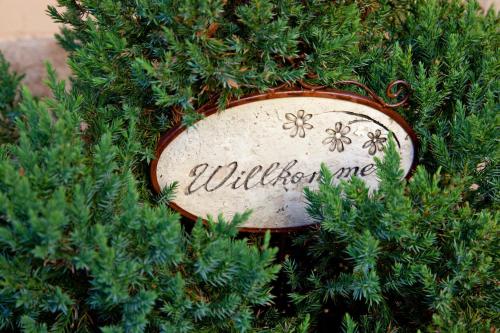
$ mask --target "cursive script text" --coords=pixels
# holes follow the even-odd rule
[[[185,190],[186,196],[201,190],[208,192],[212,192],[222,188],[229,188],[235,190],[239,189],[248,190],[258,187],[273,186],[285,186],[289,184],[295,184],[302,183],[306,185],[319,180],[320,172],[316,171],[309,173],[301,171],[296,167],[298,160],[295,159],[286,163],[274,162],[269,165],[257,165],[248,169],[241,170],[240,166],[236,160],[226,165],[211,166],[207,163],[202,163],[195,166],[190,171],[189,176],[194,178]],[[333,172],[333,176],[338,179],[343,178],[349,178],[353,176],[365,177],[373,173],[376,169],[375,164],[370,163],[362,166],[349,166],[337,168]]]

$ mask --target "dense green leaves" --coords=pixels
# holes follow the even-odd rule
[[[134,108],[124,108],[130,118],[127,131],[104,128],[98,144],[87,146],[83,140],[82,125],[78,114],[83,102],[79,96],[66,94],[58,88],[65,86],[51,81],[57,99],[37,102],[25,90],[20,110],[23,118],[18,118],[19,144],[3,147],[0,163],[0,308],[0,329],[12,331],[22,328],[27,332],[85,332],[100,329],[112,332],[136,332],[151,331],[180,332],[232,330],[246,332],[252,325],[253,316],[252,307],[269,305],[272,301],[269,286],[279,268],[273,262],[276,250],[269,249],[269,237],[260,246],[248,244],[246,239],[235,239],[238,225],[248,219],[248,214],[238,215],[228,223],[221,218],[205,227],[200,222],[189,236],[183,231],[178,216],[163,205],[154,207],[140,200],[128,161],[134,157],[135,150],[120,151],[114,142],[121,141],[124,147],[132,147],[136,144],[133,125],[138,113]]]
[[[14,106],[20,77],[9,72],[7,64],[0,58],[0,140],[13,142],[12,125],[17,116],[18,144],[0,147],[0,327],[7,331],[22,329],[27,332],[66,331],[141,332],[206,332],[229,331],[296,332],[341,329],[347,332],[414,331],[418,329],[447,332],[486,331],[498,326],[498,216],[499,162],[498,128],[499,92],[499,16],[494,12],[482,13],[475,1],[441,0],[392,1],[260,0],[241,1],[171,0],[58,0],[59,8],[49,7],[48,12],[56,21],[66,24],[57,39],[69,52],[69,62],[73,72],[71,94],[52,75],[49,84],[56,98],[37,102],[25,91],[21,108]],[[175,192],[175,183],[158,197],[151,195],[145,171],[160,133],[180,121],[190,125],[201,117],[195,110],[206,103],[217,103],[222,110],[230,99],[299,80],[333,87],[343,79],[355,79],[366,84],[383,96],[388,82],[401,78],[412,85],[408,107],[397,109],[416,130],[420,140],[419,167],[409,181],[402,180],[398,157],[392,143],[378,169],[381,186],[372,193],[359,178],[335,186],[326,167],[318,191],[307,191],[308,213],[319,221],[319,230],[296,237],[298,248],[283,264],[291,294],[276,302],[287,306],[270,309],[272,281],[277,271],[267,236],[249,241],[237,236],[237,225],[247,217],[247,212],[226,223],[221,216],[204,226],[199,222],[189,234],[182,229],[179,217],[164,206]],[[274,290],[284,290],[281,279]]]
[[[419,166],[409,183],[401,179],[398,154],[393,139],[388,146],[384,161],[377,161],[377,175],[381,181],[381,186],[370,195],[365,185],[359,179],[333,186],[331,172],[322,168],[322,179],[319,191],[306,191],[311,215],[321,222],[321,230],[297,239],[298,246],[308,249],[310,265],[287,262],[286,267],[291,279],[292,299],[301,313],[318,314],[324,307],[341,304],[352,314],[344,319],[345,331],[355,331],[351,316],[356,315],[364,331],[386,331],[390,328],[404,331],[427,328],[433,315],[434,326],[448,330],[460,330],[465,327],[470,331],[488,330],[497,307],[498,291],[494,280],[499,274],[496,255],[498,226],[498,213],[484,211],[476,211],[463,201],[464,183],[456,178],[448,182],[438,173],[431,175]],[[298,279],[302,283],[292,283]]]
[[[282,0],[276,1],[174,1],[70,1],[62,0],[58,2],[62,8],[49,7],[51,17],[67,25],[58,38],[70,53],[70,64],[75,76],[74,87],[87,96],[86,101],[91,105],[83,115],[93,133],[98,121],[94,116],[93,108],[100,103],[119,105],[125,102],[145,109],[146,116],[140,119],[140,136],[145,147],[153,147],[159,132],[163,131],[182,116],[183,122],[191,124],[201,116],[193,111],[208,102],[216,102],[222,109],[230,99],[288,82],[293,83],[300,79],[312,80],[317,83],[328,84],[355,76],[357,69],[366,66],[367,60],[380,55],[378,42],[362,44],[370,35],[373,40],[381,40],[383,20],[372,18],[371,12],[378,8],[377,15],[388,16],[390,5],[379,5],[376,1],[335,3],[323,0],[313,1]]]
[[[498,147],[490,134],[498,123],[499,62],[496,54],[500,44],[497,29],[499,16],[492,11],[483,14],[475,1],[442,0],[436,1],[307,1],[289,0],[269,1],[113,1],[76,1],[59,0],[60,9],[51,6],[48,11],[54,19],[67,24],[59,38],[70,53],[70,63],[75,74],[74,88],[85,96],[86,109],[81,114],[90,127],[88,135],[93,140],[99,140],[102,122],[128,121],[121,111],[124,103],[142,108],[143,116],[139,118],[137,135],[143,147],[141,160],[149,161],[158,136],[181,118],[189,125],[201,117],[193,111],[207,102],[217,102],[222,109],[229,99],[299,80],[331,86],[344,79],[357,79],[384,95],[386,86],[391,80],[400,79],[408,81],[412,88],[409,108],[399,110],[418,132],[421,142],[420,159],[435,172],[440,165],[446,173],[459,173],[477,178],[479,186],[473,200],[479,203],[498,202]],[[103,104],[119,108],[111,116],[96,115],[96,109]],[[461,128],[453,131],[455,120],[462,122]]]
[[[16,107],[17,103],[19,86],[22,76],[10,70],[10,66],[0,51],[0,144],[14,141],[16,137],[14,127],[14,120],[18,113]]]
[[[17,74],[10,71],[10,67],[9,63],[5,60],[4,56],[0,52],[0,110],[6,110],[7,108],[12,107],[18,94],[17,90],[22,76]]]
[[[472,195],[475,202],[485,204],[493,203],[498,207],[498,167],[500,152],[497,133],[500,88],[499,83],[500,63],[497,53],[500,43],[498,32],[499,16],[492,10],[483,14],[475,0],[465,3],[458,1],[418,1],[408,8],[407,18],[401,24],[389,28],[391,39],[385,43],[387,52],[382,61],[373,61],[362,76],[367,78],[367,83],[382,94],[388,81],[397,78],[403,79],[411,84],[412,90],[409,107],[400,110],[417,131],[420,139],[420,161],[435,171],[441,167],[444,173],[471,176],[478,187]]]

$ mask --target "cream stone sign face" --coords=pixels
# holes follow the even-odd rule
[[[374,157],[382,157],[389,133],[393,134],[402,159],[401,166],[407,175],[413,166],[416,146],[415,137],[411,129],[399,115],[368,98],[351,94],[328,92],[310,92],[306,94],[297,91],[252,97],[232,103],[224,112],[208,111],[206,117],[189,128],[177,128],[163,137],[158,146],[157,158],[151,165],[152,182],[157,192],[174,181],[178,182],[178,190],[171,206],[189,218],[223,215],[229,218],[236,213],[249,209],[254,210],[251,218],[242,227],[248,230],[286,230],[315,223],[306,213],[306,203],[303,192],[304,187],[317,188],[321,163],[325,163],[332,171],[336,181],[346,180],[353,176],[361,177],[372,189],[378,186]]]

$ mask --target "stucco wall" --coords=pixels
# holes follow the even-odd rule
[[[48,4],[56,5],[56,0],[0,0],[0,49],[11,63],[14,70],[27,74],[24,83],[37,95],[44,95],[48,93],[48,89],[43,84],[43,80],[46,76],[45,73],[44,62],[48,60],[53,64],[62,78],[68,76],[70,72],[66,65],[66,56],[64,52],[55,42],[53,36],[59,28],[47,15],[45,11]],[[480,0],[484,8],[494,7],[500,10],[500,0]]]
[[[52,35],[58,31],[58,27],[45,13],[46,9],[49,4],[56,5],[56,0],[0,0],[0,39],[32,36],[31,37],[41,36],[43,37]]]
[[[45,12],[48,4],[56,5],[56,0],[0,0],[0,50],[11,63],[13,69],[26,75],[23,83],[30,88],[35,95],[47,95],[49,91],[43,82],[46,77],[45,61],[49,61],[53,64],[61,78],[67,77],[70,72],[66,64],[66,56],[64,51],[58,46],[53,37],[59,28]]]
[[[497,12],[500,8],[500,0],[479,0],[479,2],[484,9],[487,9],[493,6]]]

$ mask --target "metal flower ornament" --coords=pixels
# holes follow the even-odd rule
[[[351,130],[349,126],[343,126],[341,122],[335,122],[335,129],[328,128],[325,132],[331,135],[324,139],[322,143],[326,145],[328,144],[330,145],[329,150],[333,152],[336,148],[338,152],[344,151],[344,144],[348,145],[352,142],[350,138],[346,136]]]
[[[306,114],[304,110],[299,110],[296,115],[289,113],[285,113],[285,117],[289,121],[283,124],[283,129],[286,130],[292,129],[290,136],[293,138],[298,134],[301,138],[305,138],[305,129],[311,130],[313,126],[306,122],[312,118],[312,114]]]
[[[384,149],[384,144],[387,140],[387,138],[381,137],[381,132],[378,128],[375,132],[376,133],[370,132],[367,134],[370,139],[363,144],[362,148],[366,148],[370,149],[368,151],[370,155],[375,155],[377,151],[383,151]]]

